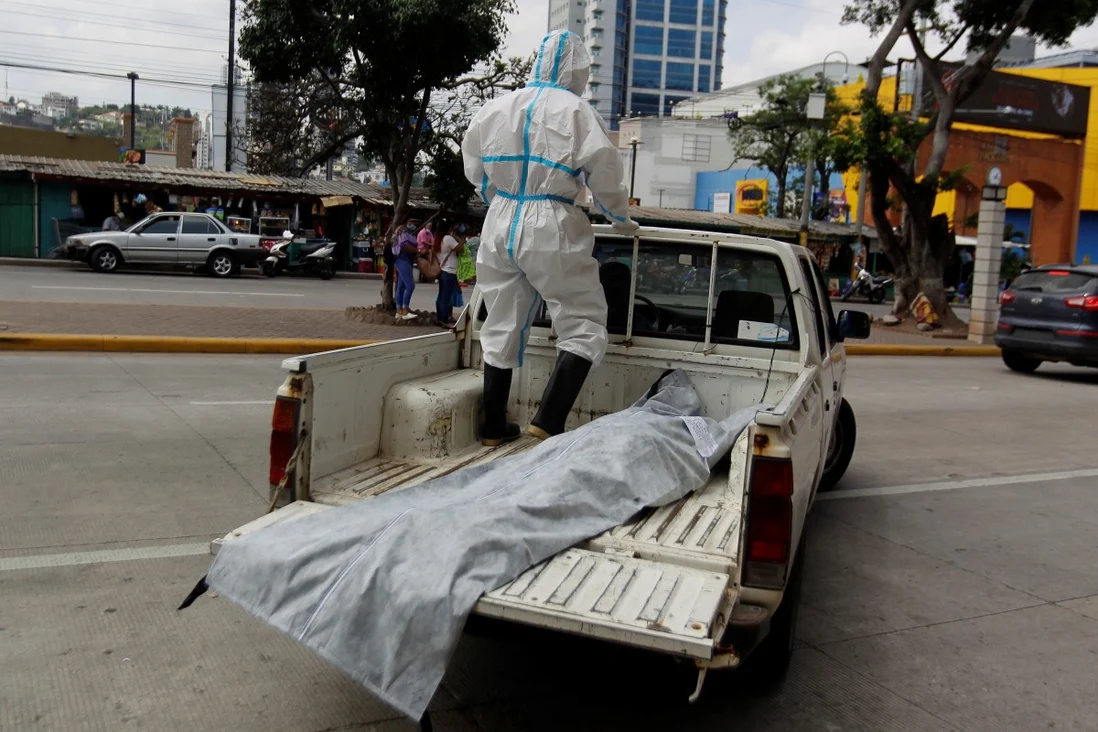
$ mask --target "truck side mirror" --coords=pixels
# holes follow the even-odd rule
[[[855,311],[845,310],[840,312],[837,319],[838,331],[839,336],[841,340],[852,339],[865,339],[869,337],[871,328],[871,322],[868,314],[860,311]]]

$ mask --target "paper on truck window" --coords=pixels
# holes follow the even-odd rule
[[[741,340],[748,340],[772,342],[779,342],[788,341],[789,337],[788,331],[773,323],[744,320],[740,320],[739,324],[737,338]]]

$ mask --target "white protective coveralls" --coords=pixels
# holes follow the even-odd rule
[[[485,362],[498,369],[520,368],[532,321],[544,297],[556,332],[558,348],[599,364],[605,353],[607,307],[593,253],[594,236],[587,214],[573,204],[587,185],[598,207],[620,229],[636,226],[628,219],[628,196],[620,154],[610,140],[603,120],[581,96],[589,77],[590,59],[578,36],[567,31],[552,31],[543,39],[528,86],[486,104],[473,119],[462,144],[465,173],[490,207],[484,224],[477,262],[478,285],[486,301],[487,317],[480,334]]]

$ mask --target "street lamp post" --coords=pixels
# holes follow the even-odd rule
[[[804,194],[802,204],[799,238],[800,246],[807,246],[808,242],[810,212],[814,185],[814,175],[815,159],[814,140],[810,133],[805,165]],[[825,117],[826,93],[822,92],[810,92],[806,110],[809,132],[811,132],[812,123]]]
[[[139,79],[139,75],[135,72],[128,72],[127,77],[131,82],[131,110],[130,149],[136,149],[135,139],[136,137],[136,115],[135,92],[135,82]]]

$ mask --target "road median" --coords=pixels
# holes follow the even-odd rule
[[[86,334],[8,333],[0,333],[0,351],[49,352],[204,353],[237,354],[297,354],[338,349],[384,342],[380,339],[263,338],[235,338]],[[962,345],[848,344],[846,352],[851,356],[997,357],[1000,352],[996,346]]]

